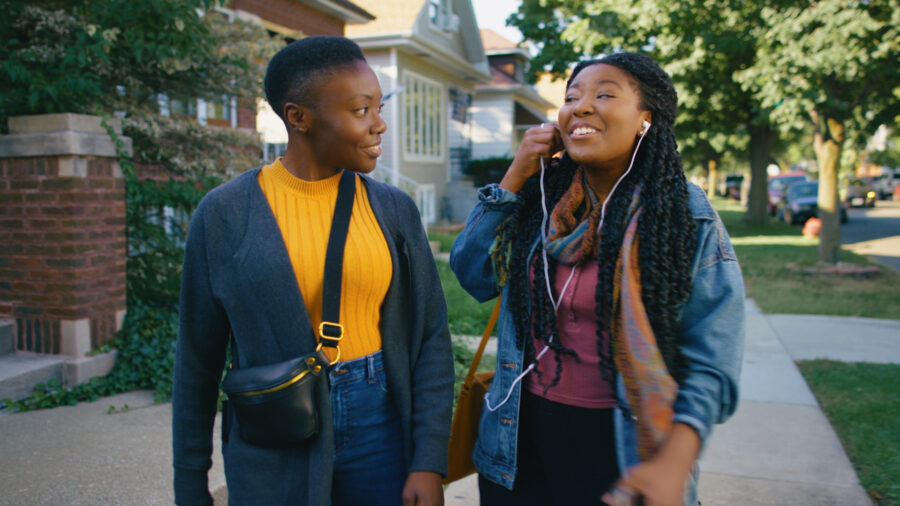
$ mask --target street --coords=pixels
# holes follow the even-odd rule
[[[849,208],[849,220],[847,224],[841,226],[841,241],[844,246],[856,253],[868,256],[874,260],[895,270],[900,271],[900,201],[883,201],[879,200],[874,208]]]

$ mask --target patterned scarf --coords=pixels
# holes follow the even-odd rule
[[[569,188],[552,210],[545,247],[547,253],[558,262],[568,265],[575,265],[585,258],[596,258],[599,250],[598,234],[595,232],[600,220],[602,204],[584,180],[584,170],[579,167],[575,173]]]
[[[637,230],[640,213],[640,187],[634,192],[627,214],[624,238],[615,266],[611,330],[613,359],[616,369],[622,376],[629,404],[636,417],[638,452],[642,460],[646,461],[653,457],[671,430],[678,385],[667,369],[643,304]],[[588,254],[596,255],[599,248],[599,233],[586,234],[587,230],[595,231],[599,222],[600,205],[589,187],[583,183],[583,171],[579,168],[568,191],[554,208],[547,250],[557,261],[576,263]],[[504,248],[499,247],[504,241],[498,236],[491,250],[499,287],[504,286],[508,280],[511,242]],[[590,200],[584,204],[585,193]]]
[[[653,457],[671,430],[674,413],[673,407],[677,396],[678,386],[666,367],[641,298],[641,283],[639,263],[637,226],[641,210],[639,204],[639,189],[636,189],[628,212],[627,225],[621,249],[616,263],[613,293],[613,320],[612,324],[613,354],[616,367],[623,378],[629,403],[637,420],[638,453],[643,461]]]

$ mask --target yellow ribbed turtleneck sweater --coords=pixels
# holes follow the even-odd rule
[[[291,174],[279,160],[261,169],[258,179],[282,233],[301,293],[314,329],[318,329],[322,312],[322,291],[326,251],[341,173],[319,181],[305,181]],[[357,176],[355,198],[345,247],[342,277],[340,318],[344,328],[344,339],[340,342],[341,360],[346,361],[373,353],[381,349],[380,320],[380,308],[389,286],[392,274],[392,264],[387,244],[369,203],[365,185]],[[326,355],[333,360],[336,352],[325,347]]]

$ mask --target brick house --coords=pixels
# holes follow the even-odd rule
[[[238,19],[262,25],[272,36],[280,38],[287,43],[311,35],[344,35],[346,25],[370,23],[375,16],[348,0],[232,0],[217,11],[232,20]],[[206,101],[202,99],[185,102],[167,99],[164,95],[160,99],[160,107],[163,115],[177,114],[196,118],[201,124],[218,127],[242,129],[259,132],[262,142],[263,160],[270,161],[284,153],[287,141],[287,134],[282,122],[262,97],[252,101],[237,100],[233,97],[225,97],[220,101]]]

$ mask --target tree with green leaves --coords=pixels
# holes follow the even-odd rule
[[[4,0],[2,6],[6,22],[0,24],[0,36],[4,42],[0,60],[0,86],[5,91],[0,98],[0,112],[3,116],[63,112],[102,114],[123,111],[127,114],[155,111],[158,93],[168,93],[178,98],[219,98],[224,95],[239,96],[259,96],[261,84],[259,43],[266,43],[266,32],[243,23],[225,23],[213,8],[219,3],[214,0],[155,0],[151,2],[136,2],[125,0]]]
[[[134,159],[120,159],[126,178],[127,204],[126,225],[128,236],[127,292],[130,304],[138,301],[170,306],[177,302],[182,252],[177,226],[186,226],[162,210],[166,208],[182,216],[190,213],[207,190],[231,174],[251,168],[260,159],[260,142],[255,132],[206,127],[189,118],[161,115],[160,97],[192,103],[199,98],[215,101],[229,96],[251,105],[261,95],[266,61],[284,43],[271,37],[261,26],[231,20],[216,8],[218,0],[155,0],[149,3],[126,0],[3,0],[1,7],[8,22],[0,23],[0,90],[0,133],[6,128],[8,116],[68,112],[122,117],[123,133],[133,139]]]
[[[672,1],[641,0],[625,3],[612,0],[527,0],[508,21],[520,29],[525,37],[537,45],[539,53],[532,61],[533,67],[544,67],[558,75],[564,72],[568,63],[581,57],[619,50],[649,52],[673,78],[680,100],[677,127],[685,159],[708,167],[709,194],[714,195],[718,164],[725,157],[749,156],[752,180],[746,221],[760,223],[767,220],[766,169],[779,134],[769,121],[769,108],[762,105],[752,92],[742,87],[733,77],[735,72],[754,64],[756,42],[750,27],[763,25],[760,2],[725,2],[711,8],[708,2],[689,0]]]
[[[737,74],[737,78],[758,97],[763,106],[772,108],[772,117],[785,129],[809,126],[812,130],[819,176],[818,213],[822,221],[818,257],[821,262],[834,263],[838,261],[840,244],[838,181],[842,151],[848,138],[859,138],[874,131],[882,124],[895,124],[900,113],[900,2],[896,0],[864,0],[860,1],[820,0],[778,10],[767,8],[762,13],[768,25],[759,34],[757,47],[758,57],[753,65]]]
[[[900,132],[896,129],[890,129],[886,131],[885,141],[882,146],[877,146],[872,150],[867,152],[869,162],[873,164],[893,169],[900,169]],[[899,120],[894,123],[900,123]]]

